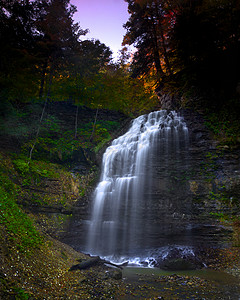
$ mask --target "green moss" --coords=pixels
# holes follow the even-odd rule
[[[14,196],[18,196],[14,192],[11,194],[5,191],[3,187],[0,187],[0,222],[5,228],[8,234],[9,239],[16,245],[19,250],[23,252],[27,252],[33,248],[38,247],[42,242],[42,238],[34,226],[31,220],[21,209],[16,203],[16,200]]]
[[[206,120],[205,125],[213,132],[215,137],[221,144],[230,146],[230,147],[238,145],[240,142],[240,128],[239,117],[240,105],[238,99],[234,99],[227,101],[229,102],[218,111],[216,110],[214,111],[206,110]]]
[[[27,300],[31,298],[31,295],[30,294],[25,292],[23,289],[19,288],[14,288],[15,295],[15,299],[18,300]]]
[[[103,147],[104,147],[105,144],[111,140],[111,139],[110,135],[109,137],[105,139],[100,141],[94,149],[95,154],[96,153]]]
[[[15,178],[14,169],[9,158],[5,158],[0,154],[0,223],[5,229],[8,234],[8,237],[11,241],[20,251],[25,252],[29,252],[33,248],[38,247],[42,242],[42,238],[33,224],[30,218],[21,209],[16,202],[20,191],[20,189],[13,181],[11,177]],[[20,172],[24,174],[28,169],[23,162],[20,166],[21,171]]]
[[[56,172],[56,168],[55,165],[48,162],[34,160],[30,160],[26,157],[22,156],[23,157],[13,160],[13,163],[20,176],[31,176],[31,178],[38,179],[41,177],[47,178],[58,178],[59,176],[60,175]]]
[[[0,278],[0,281],[1,291],[4,295],[4,299],[24,300],[27,300],[31,298],[31,295],[21,288],[14,286],[16,285],[12,282],[2,278]]]

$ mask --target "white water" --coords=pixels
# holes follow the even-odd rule
[[[164,171],[168,173],[168,165],[172,163],[172,159],[173,155],[177,159],[180,150],[187,147],[188,141],[188,130],[183,118],[173,111],[169,113],[166,111],[162,110],[141,116],[134,120],[131,127],[128,132],[113,141],[111,146],[107,148],[103,157],[101,178],[99,183],[96,188],[94,195],[91,220],[89,224],[87,247],[87,252],[93,255],[99,255],[119,262],[125,259],[136,261],[144,259],[147,260],[151,246],[151,239],[155,239],[156,232],[164,232],[168,231],[168,225],[162,220],[160,225],[156,225],[155,219],[159,218],[154,210],[153,201],[149,195],[155,194],[152,176],[155,164],[155,160],[160,160],[160,164]],[[167,210],[171,208],[172,204],[168,197],[164,197],[164,203],[159,200],[158,207]],[[160,186],[168,184],[163,182],[158,184]],[[164,246],[159,243],[159,247]]]

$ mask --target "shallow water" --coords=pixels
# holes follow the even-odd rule
[[[168,271],[162,270],[158,268],[145,268],[135,267],[131,266],[133,267],[127,267],[123,268],[123,278],[124,278],[128,281],[135,281],[139,279],[141,275],[151,276],[152,278],[156,278],[160,276],[167,276],[175,274],[177,274],[175,275],[194,277],[193,276],[212,281],[214,281],[220,284],[229,285],[240,285],[240,282],[238,278],[225,272],[213,270],[211,269],[189,270],[177,271]]]
[[[189,271],[174,271],[170,272],[154,268],[153,269],[147,268],[127,267],[123,269],[123,275],[125,283],[130,284],[133,292],[128,296],[121,299],[177,299],[197,299],[202,300],[206,299],[213,300],[211,299],[227,300],[240,300],[240,287],[239,279],[226,273],[208,269]]]

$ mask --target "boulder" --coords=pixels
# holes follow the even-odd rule
[[[193,270],[196,269],[196,265],[192,262],[186,259],[180,258],[176,258],[178,259],[174,259],[164,260],[160,268],[164,270],[175,271],[189,270]]]

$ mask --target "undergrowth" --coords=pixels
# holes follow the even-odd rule
[[[4,228],[8,235],[7,237],[13,246],[16,246],[21,252],[28,253],[34,248],[38,247],[43,241],[42,237],[37,230],[34,225],[30,218],[23,211],[16,202],[20,191],[18,186],[14,182],[11,178],[15,179],[13,165],[11,164],[11,160],[0,155],[0,223]]]
[[[208,128],[213,132],[216,139],[222,144],[229,145],[227,146],[233,147],[240,144],[240,124],[239,119],[240,105],[238,99],[233,99],[228,101],[227,105],[226,105],[219,109],[213,110],[214,109],[208,110],[207,108],[205,117],[207,118],[205,123]]]

